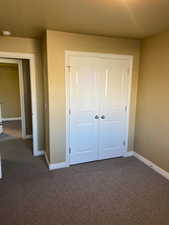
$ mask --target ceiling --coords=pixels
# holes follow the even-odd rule
[[[0,15],[0,30],[7,30],[11,31],[13,36],[30,37],[39,38],[45,29],[50,29],[62,31],[109,36],[125,37],[132,38],[143,38],[169,29],[169,0],[11,0],[1,0]]]

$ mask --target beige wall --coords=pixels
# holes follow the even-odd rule
[[[31,96],[31,89],[30,72],[30,67],[29,60],[27,59],[23,59],[22,62],[23,78],[23,85],[24,99],[24,103],[25,117],[25,121],[26,135],[32,135],[32,113]]]
[[[37,94],[37,103],[38,109],[37,107],[38,119],[38,132],[39,136],[38,141],[38,146],[39,150],[43,150],[44,148],[44,121],[43,108],[44,110],[43,103],[43,81],[42,68],[41,49],[41,41],[39,40],[27,38],[4,37],[0,36],[0,51],[7,52],[27,53],[32,53],[35,55],[36,71]]]
[[[141,62],[139,84],[136,125],[135,151],[156,164],[169,172],[169,103],[168,105],[169,99],[169,32],[168,32],[144,40],[142,43],[142,47]]]
[[[133,150],[133,146],[135,123],[135,113],[136,99],[137,83],[139,63],[139,56],[140,42],[137,40],[110,38],[103,37],[90,35],[84,35],[52,31],[47,30],[47,48],[48,80],[49,108],[49,116],[50,158],[51,163],[56,163],[65,161],[65,133],[66,135],[65,126],[65,85],[64,68],[65,56],[64,54],[65,50],[94,52],[103,53],[128,54],[134,56],[133,79],[132,89],[131,108],[130,120],[129,137],[129,150]]]
[[[2,103],[2,118],[10,118],[19,117],[21,116],[20,103],[20,99],[19,80],[19,76],[18,69],[17,65],[13,66],[8,65],[10,64],[3,65],[5,64],[0,64],[0,103]]]

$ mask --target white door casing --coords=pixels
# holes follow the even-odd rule
[[[0,58],[2,62],[9,61],[7,62],[11,61],[11,63],[18,59],[28,59],[30,64],[30,73],[31,91],[31,95],[32,113],[32,120],[33,146],[33,155],[36,156],[43,154],[43,152],[39,151],[38,146],[38,133],[37,108],[37,103],[36,84],[36,74],[35,63],[36,65],[35,55],[33,54],[20,53],[10,52],[0,52]],[[22,71],[22,68],[20,63],[20,71]]]
[[[0,58],[0,62],[3,63],[12,64],[16,64],[18,68],[19,85],[20,102],[21,119],[21,124],[22,138],[25,138],[26,134],[25,119],[25,115],[24,100],[24,96],[23,79],[23,74],[22,65],[22,61],[19,59]]]
[[[73,164],[115,157],[123,156],[127,150],[128,144],[128,127],[129,113],[132,63],[132,56],[128,56],[105,54],[86,53],[66,51],[66,63],[65,67],[66,79],[66,125],[67,137],[66,147],[67,163]],[[71,148],[71,154],[68,153]]]

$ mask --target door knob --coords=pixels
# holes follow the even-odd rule
[[[95,119],[99,119],[99,116],[97,115],[96,114]]]
[[[101,119],[105,119],[105,116],[103,115],[102,114]]]

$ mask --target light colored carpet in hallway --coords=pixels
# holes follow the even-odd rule
[[[3,124],[3,134],[0,135],[0,141],[2,141],[12,139],[21,138],[22,134],[21,125],[21,120],[18,120],[14,121],[4,121]]]

